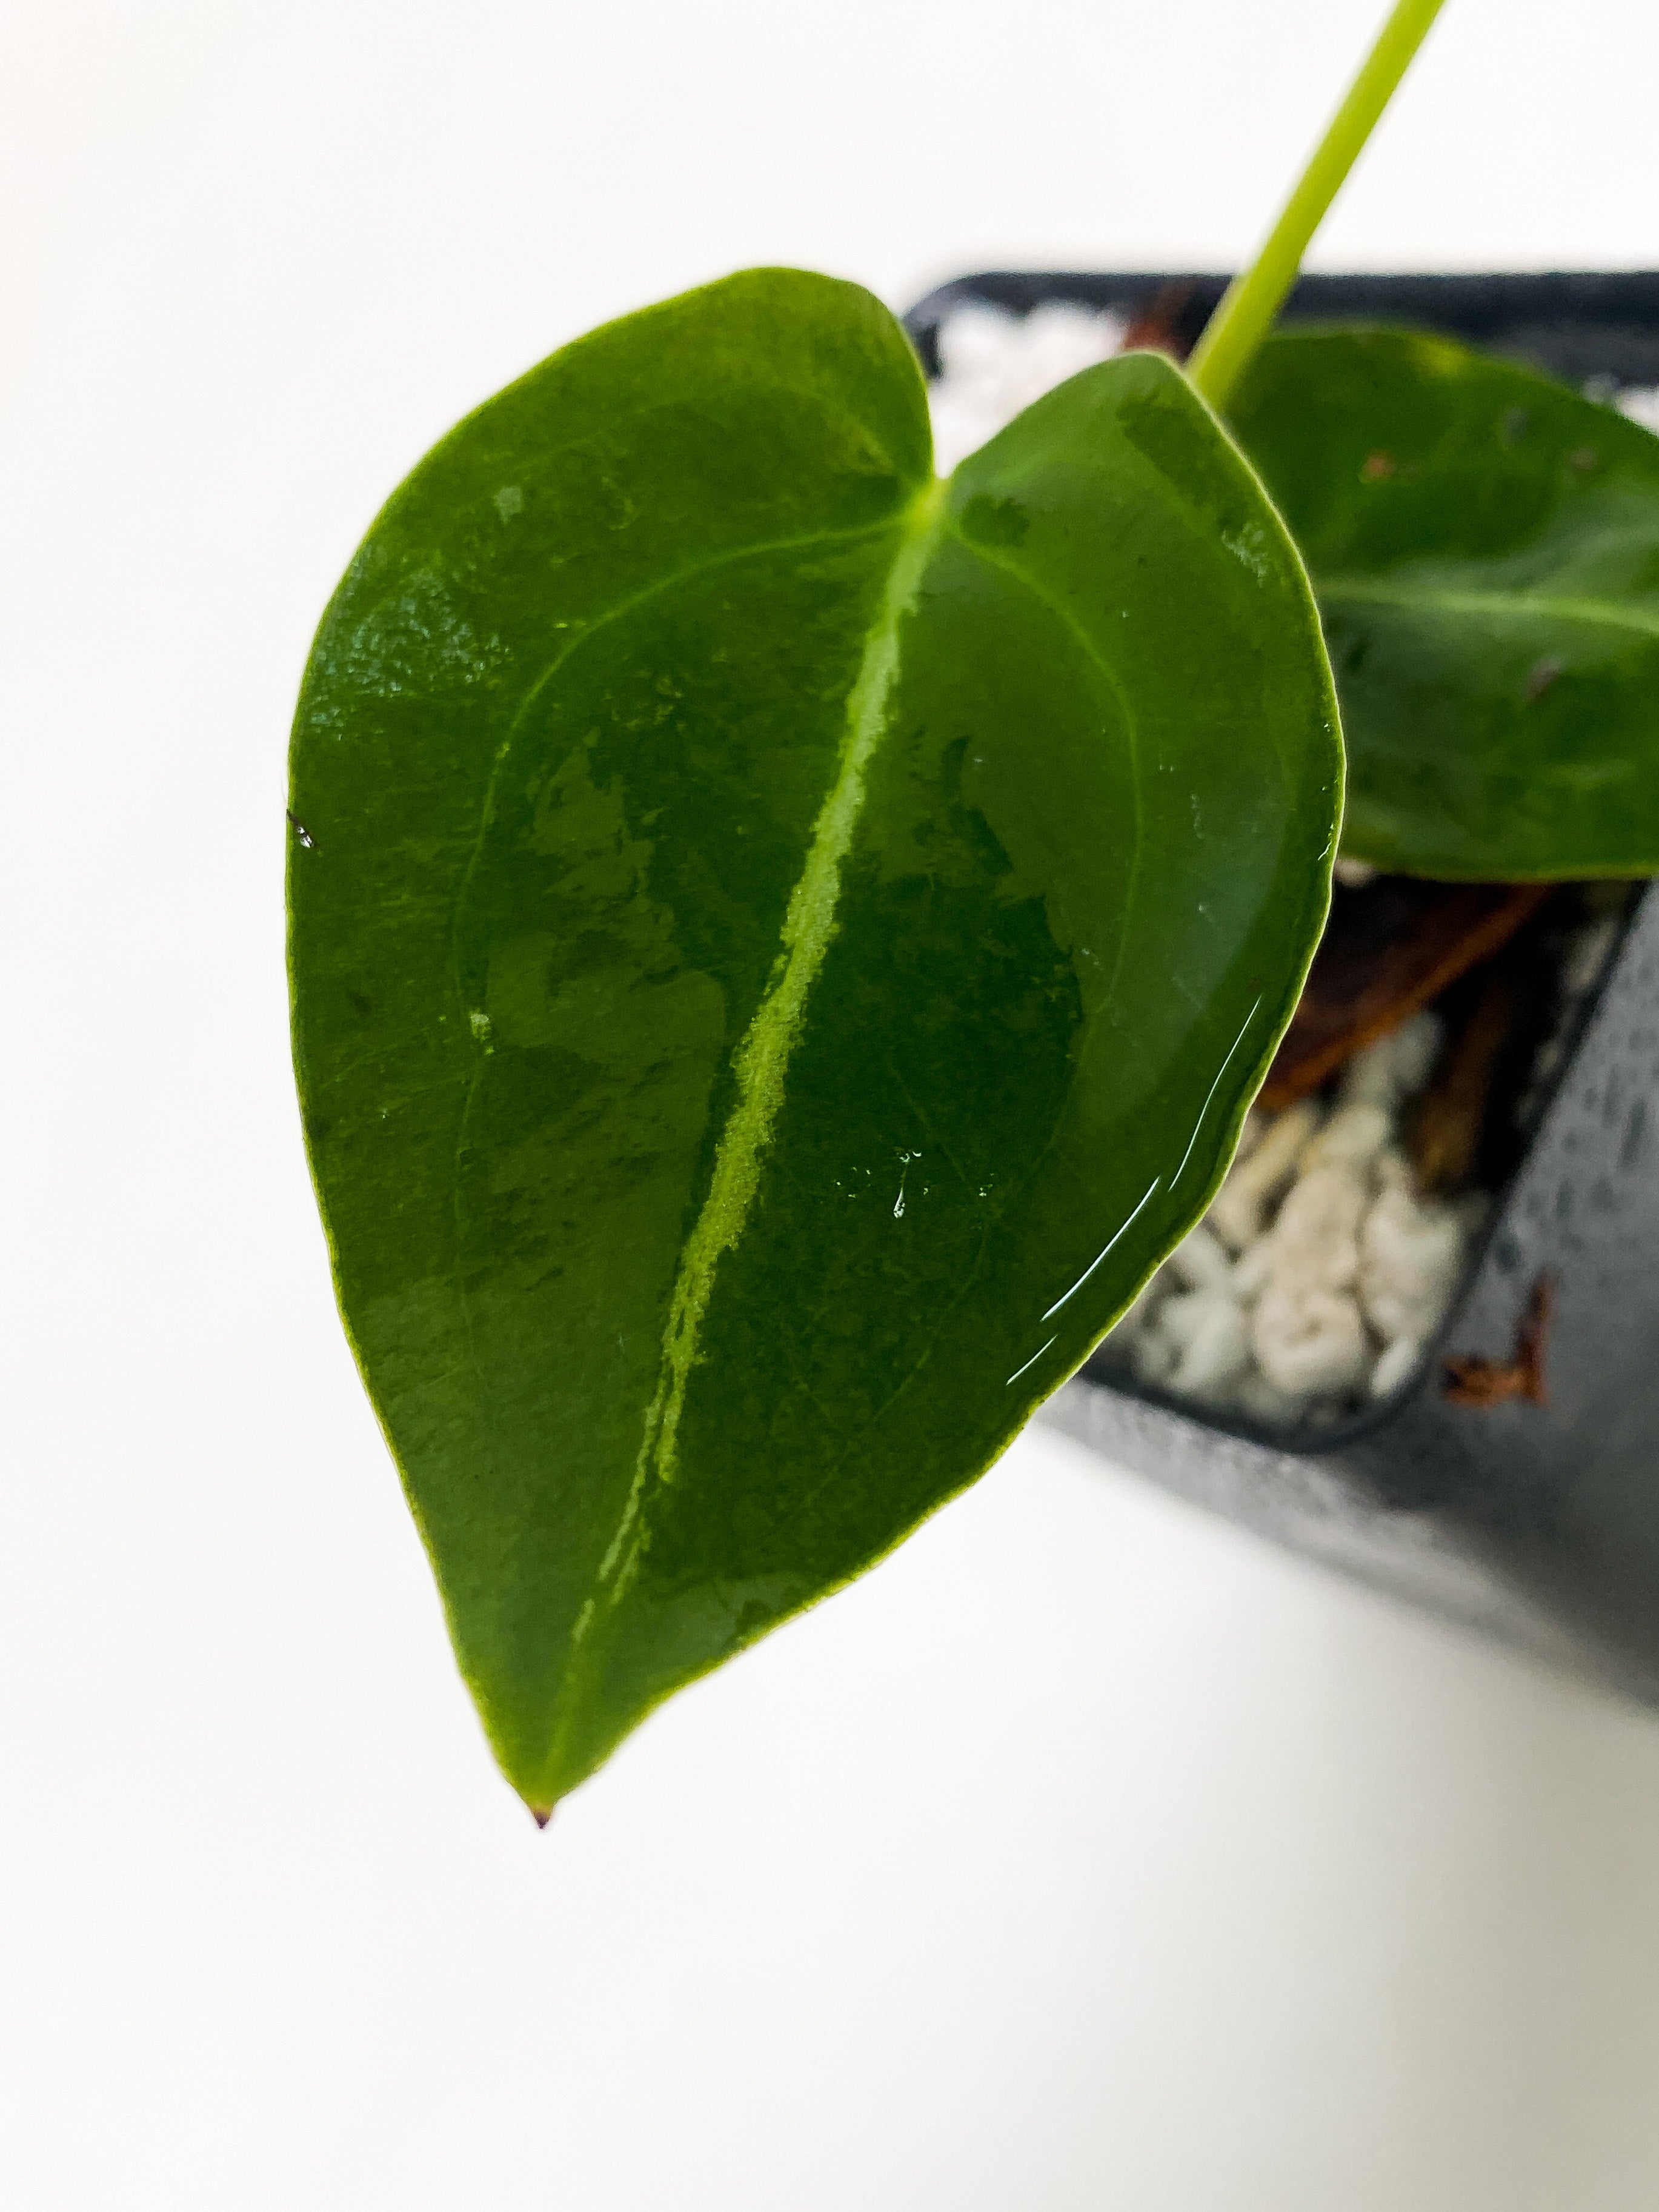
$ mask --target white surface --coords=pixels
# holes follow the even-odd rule
[[[1338,2],[949,10],[880,0],[813,13],[776,5],[132,4],[15,0],[0,31],[4,845],[5,1504],[0,1559],[0,2195],[28,2212],[434,2212],[538,2202],[591,2212],[1647,2212],[1659,2195],[1659,1729],[1316,1577],[1037,1436],[878,1574],[659,1715],[539,1838],[491,1771],[447,1658],[425,1571],[334,1322],[287,1087],[280,955],[282,750],[291,694],[319,604],[380,495],[458,410],[587,321],[751,258],[787,258],[861,276],[896,299],[966,265],[1215,262],[1241,251],[1334,94],[1375,11]],[[1651,146],[1652,11],[1458,0],[1321,251],[1333,263],[1659,263]]]

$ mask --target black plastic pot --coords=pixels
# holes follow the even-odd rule
[[[1136,1386],[1101,1355],[1052,1401],[1048,1416],[1108,1457],[1296,1550],[1576,1672],[1659,1705],[1659,884],[1644,892],[1530,1146],[1504,1191],[1480,1256],[1417,1377],[1381,1406],[1326,1430],[1275,1435],[1239,1419],[1209,1419]],[[1386,319],[1438,329],[1609,395],[1621,386],[1659,386],[1659,272],[1481,276],[1305,276],[1295,289],[1285,319]],[[906,320],[929,374],[938,372],[938,329],[955,307],[980,301],[1018,313],[1058,301],[1139,314],[1151,309],[1188,343],[1196,337],[1226,281],[1216,276],[991,274],[963,278],[929,295]],[[1549,1285],[1552,1312],[1544,1358],[1548,1401],[1468,1405],[1449,1396],[1445,1356],[1510,1359],[1541,1279]]]

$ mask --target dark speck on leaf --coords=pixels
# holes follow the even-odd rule
[[[1564,672],[1565,663],[1559,656],[1546,656],[1536,662],[1529,672],[1526,683],[1524,694],[1527,703],[1535,703],[1551,689]]]
[[[1577,475],[1586,475],[1595,471],[1599,462],[1599,455],[1595,448],[1583,447],[1573,450],[1567,457],[1567,465]]]
[[[1514,407],[1506,410],[1500,420],[1499,434],[1503,443],[1510,447],[1516,445],[1524,434],[1529,421],[1528,410],[1522,407]]]
[[[1397,473],[1397,465],[1393,457],[1386,452],[1378,451],[1371,453],[1362,464],[1359,473],[1362,481],[1369,483],[1386,480]]]

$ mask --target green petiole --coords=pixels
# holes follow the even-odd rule
[[[1443,3],[1443,0],[1399,0],[1252,265],[1231,282],[1188,362],[1188,374],[1200,393],[1217,411],[1224,411],[1240,377],[1267,331],[1297,275],[1305,251]]]

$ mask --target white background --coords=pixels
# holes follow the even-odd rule
[[[453,1673],[425,1568],[334,1319],[286,1075],[280,896],[284,729],[310,627],[380,497],[458,412],[592,321],[747,262],[783,258],[860,277],[899,305],[941,276],[982,265],[1224,266],[1249,247],[1376,21],[1373,0],[1158,0],[1157,6],[771,1],[12,0],[0,34],[0,619],[3,619],[3,1507],[0,1513],[0,2194],[27,2212],[418,2212],[537,2203],[593,2212],[1650,2212],[1659,2191],[1659,1727],[1280,1559],[1039,1433],[882,1570],[655,1717],[540,1838],[493,1771]],[[1656,12],[1633,0],[1455,0],[1318,250],[1327,267],[1659,264]]]

